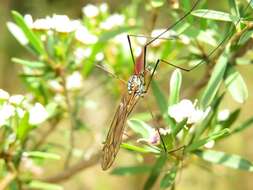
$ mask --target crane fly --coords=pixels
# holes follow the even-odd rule
[[[196,65],[188,69],[173,64],[167,61],[162,59],[158,59],[155,64],[153,71],[149,74],[149,78],[146,73],[150,72],[146,69],[146,60],[147,50],[148,46],[158,39],[161,39],[162,36],[187,17],[196,8],[200,1],[201,0],[196,0],[190,10],[184,14],[181,18],[155,37],[151,37],[134,35],[127,35],[128,42],[131,54],[132,59],[134,64],[134,73],[129,79],[127,83],[127,91],[122,97],[119,105],[114,116],[102,150],[102,159],[101,166],[104,171],[111,167],[115,159],[120,147],[126,122],[128,117],[133,110],[137,103],[140,98],[144,96],[147,92],[155,72],[158,66],[161,62],[188,72],[196,68],[203,63],[208,61],[204,60],[199,61]],[[133,54],[130,37],[144,37],[150,40],[143,46],[143,49],[139,57],[137,57],[136,62]],[[222,46],[227,40],[231,38],[233,33],[233,29],[230,29],[227,34],[222,40],[211,52],[207,54],[207,58],[214,54],[214,52]],[[250,5],[253,1],[253,0],[250,0],[247,6],[244,10],[246,11]],[[235,26],[241,21],[241,16],[236,23]]]

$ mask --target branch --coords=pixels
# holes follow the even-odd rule
[[[90,160],[82,160],[55,175],[48,177],[44,179],[41,180],[47,182],[56,183],[61,182],[67,180],[73,176],[77,174],[83,170],[88,168],[92,166],[97,164],[101,156],[101,152],[100,151],[92,155],[89,159]]]

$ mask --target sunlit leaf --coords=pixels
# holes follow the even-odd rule
[[[200,103],[200,104],[203,108],[207,108],[212,102],[215,97],[216,93],[217,93],[223,79],[224,74],[226,70],[228,58],[228,55],[225,53],[223,53],[218,60],[216,65],[215,66],[210,79],[201,98]]]
[[[172,169],[165,174],[161,180],[160,185],[161,188],[168,188],[172,186],[175,182],[176,177],[177,173],[177,169],[178,168],[174,167]]]
[[[124,176],[129,175],[134,175],[146,173],[151,171],[152,167],[147,165],[144,165],[140,166],[136,166],[122,167],[118,167],[112,170],[111,174],[116,175]]]
[[[36,189],[41,190],[39,189],[46,190],[63,190],[63,187],[62,187],[58,185],[53,184],[39,181],[34,180],[32,181],[28,184],[29,188],[34,189]]]
[[[194,153],[202,159],[215,164],[219,164],[230,168],[244,170],[248,171],[253,172],[253,163],[237,155],[230,154],[223,152],[216,151],[210,150],[206,150],[204,151],[195,151]]]
[[[25,152],[24,151],[23,156],[28,157],[40,158],[47,159],[60,160],[61,158],[58,154],[45,152],[35,151],[31,151],[29,152]]]
[[[144,147],[137,146],[127,143],[122,143],[121,146],[122,148],[132,151],[142,153],[156,153],[156,154],[160,152],[160,151],[154,148],[152,148],[149,146],[142,146]]]
[[[29,114],[30,113],[26,112],[23,117],[20,121],[17,129],[17,135],[18,139],[22,142],[24,142],[24,141],[26,138],[30,129],[31,129],[31,127],[29,123]]]
[[[45,54],[45,50],[43,45],[41,41],[40,40],[28,26],[25,21],[22,15],[15,11],[12,11],[12,15],[16,23],[23,31],[33,48],[34,48],[39,55],[43,55]]]
[[[233,21],[240,19],[228,13],[223,12],[219,11],[204,9],[199,9],[194,11],[191,14],[195,16],[207,19],[209,19],[222,21],[231,22],[235,22]]]
[[[182,82],[182,75],[179,69],[177,69],[172,73],[170,81],[170,92],[169,101],[169,105],[172,105],[178,103],[178,102],[180,98],[180,90]]]
[[[12,58],[12,61],[15,63],[22,64],[20,65],[26,66],[32,68],[44,68],[46,66],[45,63],[37,61],[30,61],[17,58]]]
[[[200,148],[209,142],[217,139],[227,135],[229,134],[229,130],[228,129],[224,129],[220,131],[213,134],[206,138],[198,140],[189,145],[185,148],[185,152],[191,152],[199,148]]]
[[[249,31],[245,31],[240,37],[239,42],[238,40],[238,45],[242,45],[247,42],[251,37],[252,39],[253,31],[253,30],[247,30]]]
[[[167,156],[165,155],[161,155],[157,160],[153,167],[151,172],[146,182],[145,183],[144,188],[142,189],[147,190],[153,189],[152,188],[153,186],[161,173],[161,171],[165,164],[167,159]]]
[[[221,122],[223,128],[230,128],[232,124],[236,121],[240,113],[240,109],[237,109],[231,113],[228,118],[229,119],[225,119],[227,120]]]
[[[248,128],[253,126],[253,117],[251,118],[250,118],[235,128],[231,131],[231,134],[233,134],[241,132],[246,129],[248,129]]]
[[[240,73],[233,68],[235,67],[229,67],[229,68],[226,75],[225,83],[228,90],[232,96],[234,100],[238,102],[239,103],[243,103],[248,97],[248,90],[246,85]]]
[[[135,120],[131,119],[133,120],[128,120],[127,122],[130,128],[134,131],[139,134],[144,138],[146,138],[150,137],[150,135],[153,131],[151,127],[149,125],[142,121],[138,120]]]
[[[7,25],[8,29],[11,33],[21,45],[25,46],[29,44],[27,43],[29,43],[27,38],[22,30],[15,24],[11,22],[7,22]]]

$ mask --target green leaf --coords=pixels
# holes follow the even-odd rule
[[[25,46],[29,45],[27,44],[29,43],[27,38],[23,31],[15,24],[11,22],[7,22],[7,27],[10,32],[21,45]]]
[[[60,160],[61,158],[58,154],[45,152],[35,151],[31,151],[29,152],[25,152],[24,151],[23,156],[28,157],[40,158],[47,159]]]
[[[200,103],[201,107],[206,108],[211,104],[215,97],[216,93],[217,93],[223,79],[224,74],[226,70],[228,58],[227,54],[224,52],[219,58],[216,65],[215,65],[212,75],[204,92],[201,98]]]
[[[223,21],[228,22],[233,22],[239,19],[239,18],[228,13],[223,12],[219,11],[204,9],[197,9],[199,10],[192,11],[192,13],[191,14],[197,17],[208,19],[215,20]]]
[[[147,146],[141,147],[126,143],[122,143],[121,146],[122,148],[132,151],[140,153],[153,153],[157,154],[161,152],[157,149],[153,148],[152,148],[149,146]]]
[[[126,176],[131,175],[142,174],[148,172],[150,172],[152,168],[151,167],[151,166],[144,165],[142,166],[137,166],[123,167],[119,167],[112,170],[111,174],[115,175]]]
[[[246,129],[253,126],[253,117],[250,118],[237,127],[231,131],[231,134],[233,134],[241,132]]]
[[[153,132],[152,127],[149,126],[149,125],[142,121],[138,120],[135,120],[131,119],[133,120],[128,120],[127,122],[129,127],[136,133],[140,134],[143,138],[149,138],[151,133]]]
[[[15,63],[20,64],[26,66],[30,68],[42,68],[46,67],[45,63],[36,61],[30,61],[17,58],[12,58],[11,60]]]
[[[145,183],[144,188],[142,189],[147,190],[153,189],[152,188],[153,186],[161,173],[161,171],[165,164],[167,160],[167,156],[163,154],[163,155],[160,156],[157,160],[153,167],[151,172],[150,175]]]
[[[152,7],[156,8],[159,7],[163,6],[164,2],[164,0],[151,0],[151,3]]]
[[[45,50],[43,44],[40,40],[28,26],[22,16],[22,15],[15,11],[12,11],[12,15],[16,23],[22,30],[32,46],[36,51],[39,55],[43,55],[45,54]]]
[[[173,167],[169,172],[167,172],[161,180],[160,185],[161,188],[168,188],[172,186],[175,182],[176,177],[177,173],[177,167]]]
[[[231,113],[227,119],[227,120],[221,122],[222,128],[230,128],[233,123],[235,122],[238,117],[240,113],[240,109],[237,109]]]
[[[170,81],[170,90],[169,105],[172,105],[178,103],[180,98],[180,90],[182,82],[182,75],[179,69],[177,69],[172,73]]]
[[[176,137],[177,134],[183,129],[187,122],[187,119],[184,119],[184,120],[177,124],[175,130],[172,131],[174,132],[172,132],[174,137]]]
[[[249,161],[237,155],[229,154],[222,152],[217,151],[209,150],[201,151],[199,150],[194,152],[194,154],[195,154],[204,160],[215,164],[220,164],[227,167],[235,169],[245,170],[248,171],[253,172],[253,164]]]
[[[239,103],[243,103],[248,97],[248,90],[246,85],[240,73],[234,69],[235,68],[230,66],[228,70],[226,75],[225,84],[233,98],[233,99]]]
[[[58,185],[53,184],[39,181],[34,180],[32,181],[28,184],[29,189],[30,188],[32,189],[36,189],[51,190],[63,190],[63,187],[62,187]]]
[[[229,6],[231,10],[232,15],[236,15],[236,17],[240,17],[240,15],[239,10],[237,5],[236,0],[229,0]]]
[[[29,124],[29,114],[30,113],[26,112],[23,117],[20,121],[20,122],[17,129],[17,135],[18,139],[22,142],[20,143],[23,143],[27,136],[29,131],[30,131],[31,127]]]
[[[185,152],[191,152],[199,148],[200,148],[209,142],[213,140],[215,140],[222,137],[227,135],[229,134],[229,130],[228,129],[224,129],[220,131],[213,134],[208,137],[197,141],[192,143],[193,144],[188,145],[185,149]]]
[[[238,45],[242,45],[248,41],[250,39],[253,34],[253,30],[247,30],[249,31],[245,31],[240,37],[239,42],[238,40]]]
[[[251,7],[253,8],[253,1],[251,0],[247,0]]]

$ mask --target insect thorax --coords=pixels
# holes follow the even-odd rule
[[[128,81],[128,93],[130,94],[134,93],[139,96],[141,96],[145,93],[144,82],[144,77],[141,75],[132,75]]]

